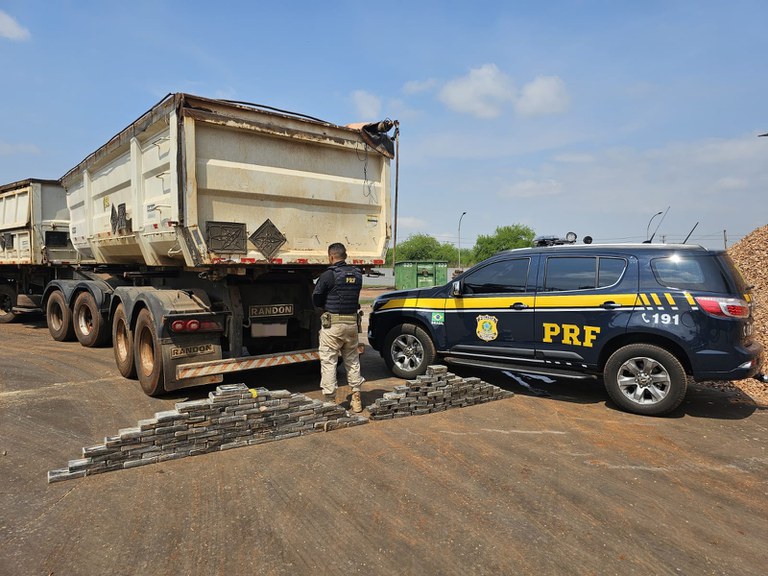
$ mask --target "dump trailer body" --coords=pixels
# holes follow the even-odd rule
[[[242,105],[179,94],[169,96],[62,177],[71,219],[70,230],[74,246],[83,256],[104,264],[128,264],[191,267],[252,264],[325,264],[329,242],[345,242],[351,262],[369,266],[383,263],[389,235],[389,159],[366,146],[358,130]]]
[[[72,271],[70,265],[79,261],[80,257],[71,244],[69,237],[69,215],[66,204],[66,193],[57,180],[28,179],[0,186],[0,323],[13,321],[17,315],[26,312],[39,312],[45,286],[53,279],[71,277]]]
[[[89,275],[49,283],[44,298],[52,337],[57,340],[76,338],[85,346],[101,345],[112,339],[118,369],[125,377],[137,376],[145,392],[152,395],[184,387],[220,382],[224,373],[317,359],[319,313],[312,305],[313,282],[328,264],[327,247],[334,242],[345,243],[349,263],[366,269],[383,264],[390,233],[390,160],[395,149],[387,133],[393,122],[346,127],[256,106],[172,93],[63,176],[73,245],[81,257],[98,263]]]
[[[69,239],[69,214],[66,203],[66,193],[57,180],[26,179],[22,181],[0,186],[0,265],[32,265],[67,264],[75,262],[78,256]]]

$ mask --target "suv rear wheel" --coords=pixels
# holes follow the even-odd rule
[[[682,403],[687,389],[687,379],[685,371],[678,359],[672,354],[660,347],[648,344],[630,344],[619,349],[611,355],[604,369],[604,384],[611,399],[623,409],[634,413],[646,415],[661,415],[672,411]]]
[[[428,334],[421,328],[413,324],[402,324],[392,329],[384,340],[384,360],[388,367],[396,376],[406,379],[411,379],[426,372],[426,368],[433,363],[436,355],[434,344]]]

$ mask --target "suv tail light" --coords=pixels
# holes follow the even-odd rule
[[[177,333],[211,332],[219,332],[224,330],[223,325],[217,320],[204,319],[204,320],[194,318],[192,319],[176,319],[170,322],[170,328],[172,332]]]
[[[721,317],[744,318],[749,317],[750,311],[748,303],[740,298],[708,297],[698,296],[694,299],[704,311],[714,316]]]

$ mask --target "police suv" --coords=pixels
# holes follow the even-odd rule
[[[547,246],[505,251],[485,260],[443,286],[387,293],[374,300],[367,338],[396,376],[409,379],[421,374],[439,357],[443,362],[566,378],[601,378],[611,399],[626,411],[650,415],[665,414],[682,404],[689,376],[696,380],[739,380],[757,375],[762,363],[762,345],[753,339],[753,301],[749,289],[727,253],[689,245],[622,244],[618,245],[579,245],[553,241]]]

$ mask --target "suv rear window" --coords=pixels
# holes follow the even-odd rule
[[[685,290],[691,290],[712,292],[726,294],[731,292],[731,288],[736,289],[728,279],[723,268],[714,255],[708,256],[673,255],[669,257],[653,259],[650,264],[657,281],[661,286]]]

